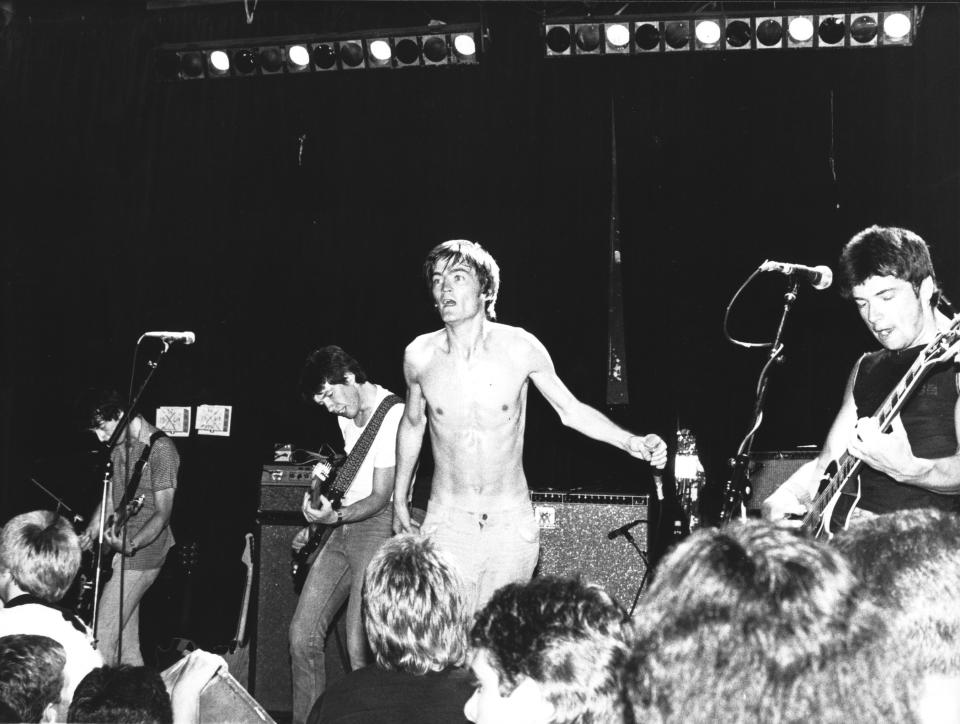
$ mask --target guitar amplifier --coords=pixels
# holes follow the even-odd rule
[[[630,608],[647,570],[648,514],[649,496],[599,493],[581,493],[533,491],[531,498],[540,530],[540,557],[537,569],[537,575],[582,576],[584,580],[600,584],[626,607]],[[623,534],[608,535],[630,525],[629,532],[640,550],[639,552]]]
[[[299,465],[279,463],[272,463],[263,465],[261,476],[261,481],[258,507],[261,512],[300,512],[304,493],[309,492],[311,484],[313,464]]]
[[[751,454],[748,470],[753,493],[747,505],[748,514],[752,516],[759,515],[762,503],[768,497],[800,467],[805,463],[817,457],[820,450],[807,450],[776,451],[768,452],[755,452]]]

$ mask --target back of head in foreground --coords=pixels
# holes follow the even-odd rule
[[[81,553],[78,538],[68,520],[50,511],[39,510],[18,515],[9,520],[0,533],[0,581],[3,585],[0,593],[9,598],[24,592],[51,604],[63,598],[72,583],[80,564]]]
[[[478,614],[471,633],[471,665],[480,685],[464,710],[468,718],[481,724],[521,721],[527,724],[602,723],[623,721],[620,695],[620,673],[628,651],[626,640],[630,632],[625,610],[601,587],[574,579],[555,577],[540,577],[526,583],[514,583],[501,588]]]
[[[0,722],[27,722],[56,721],[64,692],[64,669],[66,657],[63,647],[56,641],[46,636],[23,634],[0,636],[0,701],[7,709],[0,712]]]
[[[466,634],[468,618],[463,597],[463,585],[455,567],[429,538],[409,534],[397,536],[385,542],[371,560],[365,572],[364,593],[364,621],[368,639],[378,665],[385,669],[403,671],[417,675],[463,665],[467,647]]]
[[[884,622],[879,611],[862,597],[859,583],[840,554],[825,545],[769,523],[757,521],[701,530],[676,547],[664,560],[635,617],[637,636],[625,676],[624,690],[634,721],[711,722],[804,722],[911,721],[907,693],[896,678],[899,668],[886,657]]]
[[[80,682],[76,689],[68,711],[67,721],[82,723],[151,724],[172,724],[173,716],[170,699],[160,674],[150,668],[119,665],[94,669]]]
[[[900,656],[910,659],[922,673],[933,673],[960,676],[960,516],[939,510],[917,509],[882,515],[862,521],[837,535],[834,542],[863,583],[866,594],[888,613],[887,620],[891,633],[891,644]]]

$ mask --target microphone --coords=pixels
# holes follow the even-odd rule
[[[168,331],[153,331],[142,334],[142,338],[156,338],[168,343],[182,343],[186,345],[193,344],[196,340],[195,332],[189,331],[180,332]]]
[[[827,289],[831,286],[833,279],[833,274],[830,268],[824,265],[813,267],[797,264],[779,262],[767,260],[762,263],[759,268],[760,272],[778,272],[787,275],[799,275],[803,277],[817,290]]]
[[[630,529],[643,522],[642,519],[637,519],[607,533],[607,538],[612,540],[621,535],[628,534]]]

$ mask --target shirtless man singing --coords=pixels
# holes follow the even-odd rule
[[[598,411],[576,399],[556,374],[550,355],[536,337],[522,329],[494,322],[500,269],[491,255],[476,243],[456,239],[436,246],[425,260],[424,272],[444,328],[418,337],[405,349],[406,407],[398,429],[394,507],[394,530],[401,533],[413,530],[406,502],[428,420],[435,463],[431,497],[421,530],[456,560],[467,586],[467,600],[470,611],[483,606],[495,590],[508,583],[531,578],[539,556],[539,528],[535,521],[522,462],[528,381],[532,381],[567,426],[662,468],[668,454],[664,441],[654,433],[641,437],[621,428]]]

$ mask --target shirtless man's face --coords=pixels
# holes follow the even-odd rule
[[[330,384],[325,382],[320,391],[313,396],[314,402],[322,406],[329,412],[353,420],[360,412],[360,399],[353,373],[347,373],[345,377],[347,381],[343,384]]]
[[[485,314],[485,298],[482,292],[480,282],[474,269],[466,263],[450,264],[438,262],[432,275],[431,290],[437,308],[444,323],[448,323]]]

